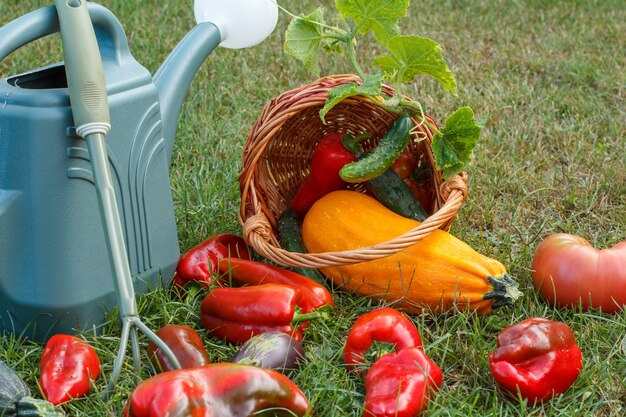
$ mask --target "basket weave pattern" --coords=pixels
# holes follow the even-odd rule
[[[435,168],[431,147],[432,133],[426,125],[415,119],[416,129],[409,147],[418,162],[428,164],[433,170],[432,185],[435,198],[433,213],[417,227],[394,239],[365,248],[339,252],[311,253],[295,253],[284,250],[279,246],[276,228],[277,218],[289,205],[303,179],[308,175],[310,162],[313,150],[318,141],[327,134],[337,132],[347,133],[355,135],[369,132],[374,135],[368,146],[373,146],[383,135],[396,117],[364,97],[357,96],[346,99],[332,109],[326,116],[326,124],[321,123],[318,112],[324,105],[329,90],[339,85],[350,82],[360,82],[358,76],[347,74],[325,77],[299,88],[285,92],[267,103],[253,127],[244,148],[242,162],[242,171],[239,178],[241,197],[239,216],[245,241],[261,255],[282,265],[318,268],[328,266],[351,264],[386,257],[416,243],[437,229],[448,230],[467,196],[467,175],[463,173],[445,181]],[[390,96],[396,94],[392,88],[384,87],[383,92]]]

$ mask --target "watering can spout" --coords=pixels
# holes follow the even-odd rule
[[[171,157],[178,119],[187,90],[196,73],[208,55],[220,44],[221,38],[220,32],[215,24],[208,22],[201,22],[192,29],[179,43],[169,55],[155,74],[153,78],[158,91],[163,127],[163,135],[165,139],[165,148],[168,164]]]
[[[165,147],[168,164],[171,157],[178,118],[186,92],[195,74],[208,55],[219,45],[224,47],[237,49],[253,46],[261,42],[271,34],[276,26],[278,15],[278,7],[275,0],[242,0],[225,2],[221,0],[194,0],[194,13],[198,24],[180,42],[170,54],[154,76],[154,82],[158,90],[165,142]]]

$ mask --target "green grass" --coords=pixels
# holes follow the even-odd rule
[[[621,416],[626,414],[626,310],[616,315],[553,310],[536,295],[530,278],[532,255],[540,240],[555,232],[579,234],[601,249],[626,240],[625,50],[626,13],[620,0],[572,1],[543,0],[511,1],[429,0],[412,2],[411,16],[403,22],[403,30],[438,40],[460,87],[458,97],[450,96],[431,80],[419,80],[409,92],[439,121],[461,104],[470,104],[479,115],[489,111],[489,123],[484,130],[469,173],[470,194],[451,230],[483,254],[500,259],[519,282],[525,296],[515,305],[483,318],[469,313],[414,316],[429,356],[444,369],[444,384],[429,405],[428,416]],[[238,177],[242,149],[248,131],[267,100],[317,77],[305,72],[296,61],[282,53],[282,35],[288,19],[281,13],[278,29],[262,45],[246,50],[218,50],[203,64],[190,89],[177,132],[171,174],[181,250],[186,250],[215,232],[241,233],[236,214],[239,204]],[[504,327],[532,316],[543,316],[570,324],[583,351],[585,369],[566,394],[540,406],[504,399],[494,384],[486,357],[495,347],[495,337]],[[337,306],[331,320],[311,324],[304,342],[308,361],[294,379],[314,405],[319,417],[361,416],[364,384],[341,366],[341,349],[353,320],[374,306],[369,300],[334,291]],[[176,43],[194,25],[191,2],[170,2],[109,0],[101,2],[115,13],[125,27],[134,57],[153,73]],[[125,365],[117,391],[107,402],[101,399],[119,342],[119,326],[112,319],[103,336],[83,335],[95,345],[103,363],[103,378],[95,383],[93,393],[66,405],[69,415],[117,415],[138,381],[130,359]],[[162,289],[138,297],[141,317],[154,330],[170,322],[193,325],[204,338],[212,361],[227,360],[236,349],[207,336],[198,323],[202,292],[191,293],[184,302]],[[42,346],[8,335],[0,339],[0,358],[15,367],[35,392]],[[58,36],[30,44],[0,63],[0,77],[62,60]],[[8,0],[0,3],[1,25],[48,2]],[[342,60],[330,59],[322,63],[320,75],[350,71]],[[283,2],[292,12],[310,12],[319,2]],[[148,378],[151,369],[144,365],[138,378]]]

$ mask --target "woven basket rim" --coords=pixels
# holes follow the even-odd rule
[[[398,252],[420,241],[437,229],[448,229],[468,195],[467,182],[467,174],[463,172],[447,180],[441,180],[438,191],[443,202],[441,206],[419,225],[396,238],[367,247],[346,251],[311,253],[294,253],[281,248],[275,235],[273,226],[264,212],[255,184],[255,168],[265,149],[282,126],[294,115],[308,108],[323,106],[327,97],[328,90],[338,85],[353,82],[361,83],[360,78],[353,74],[339,74],[322,77],[310,83],[285,92],[267,102],[252,128],[244,149],[244,162],[240,176],[241,204],[238,217],[243,230],[244,240],[260,255],[284,266],[315,268],[352,264],[386,257]],[[245,163],[247,155],[246,150],[249,145],[256,146],[249,163]],[[358,104],[363,100],[369,100],[359,95],[346,100],[350,103]],[[396,94],[392,88],[385,86],[386,94]]]

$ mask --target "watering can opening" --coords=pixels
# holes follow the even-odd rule
[[[65,72],[65,66],[61,64],[22,74],[17,75],[7,79],[7,83],[15,87],[25,89],[52,89],[67,88],[67,84]]]

